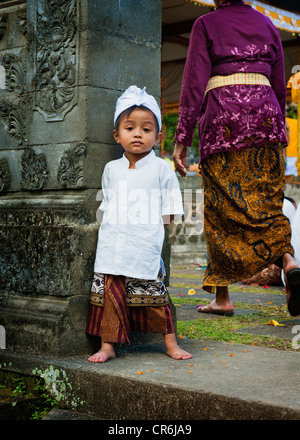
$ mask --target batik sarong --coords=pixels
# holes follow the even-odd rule
[[[163,276],[161,271],[157,280],[143,280],[120,276],[101,274],[95,273],[92,285],[92,289],[90,297],[90,308],[86,332],[93,335],[101,337],[106,342],[129,343],[129,332],[136,332],[158,333],[163,334],[174,333],[175,329],[168,294],[162,280]]]
[[[214,154],[202,162],[201,167],[204,191],[204,229],[209,259],[203,283],[204,290],[213,292],[215,286],[227,286],[238,281],[248,278],[258,273],[273,263],[281,267],[281,256],[287,252],[293,256],[294,252],[290,243],[291,235],[290,221],[284,215],[282,211],[285,166],[282,147],[277,145],[265,145],[258,147],[253,147],[240,151],[236,150]]]

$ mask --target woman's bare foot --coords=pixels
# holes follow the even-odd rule
[[[113,344],[103,342],[105,343],[102,343],[101,349],[96,353],[87,359],[91,362],[102,363],[103,363],[107,361],[108,359],[112,359],[115,358],[115,353],[114,349]]]
[[[176,338],[175,333],[171,333],[173,334],[168,334],[164,335],[164,341],[166,349],[166,354],[174,359],[179,360],[189,359],[192,358],[192,355],[179,347]]]
[[[231,316],[234,314],[234,309],[230,300],[228,286],[217,286],[216,289],[216,298],[209,304],[205,306],[201,307],[198,308],[198,311],[204,313]]]
[[[216,299],[215,298],[212,302],[207,305],[198,308],[198,312],[210,314],[213,314],[227,316],[231,316],[234,314],[234,310],[232,305],[231,304],[231,303],[224,305],[226,304],[218,304]]]

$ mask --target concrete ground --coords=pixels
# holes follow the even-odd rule
[[[179,361],[174,360],[165,355],[161,337],[155,337],[153,341],[146,343],[139,342],[131,347],[118,349],[116,359],[100,364],[91,363],[87,360],[89,353],[77,357],[53,358],[45,358],[14,353],[4,350],[0,351],[0,364],[26,374],[38,374],[48,381],[52,390],[65,398],[65,404],[61,409],[52,411],[46,416],[45,420],[173,420],[181,421],[194,420],[300,420],[300,414],[300,349],[282,350],[260,346],[235,344],[223,341],[198,340],[179,338],[179,345],[193,354],[192,359]],[[211,295],[206,293],[200,289],[202,270],[196,265],[192,265],[187,268],[172,268],[169,291],[175,299],[188,297],[188,288],[195,288],[199,299],[212,299]],[[253,286],[240,286],[240,291],[236,287],[230,296],[233,303],[284,305],[285,297],[281,286],[271,290],[265,289],[263,293],[251,293]],[[300,319],[296,319],[284,321],[284,326],[261,325],[248,328],[242,331],[252,334],[270,335],[279,338],[292,341],[300,331]],[[177,320],[221,319],[198,313],[196,305],[176,306]],[[235,310],[235,314],[251,313],[251,311],[241,308]]]

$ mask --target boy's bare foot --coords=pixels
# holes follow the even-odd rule
[[[165,336],[164,334],[164,339],[166,350],[166,354],[174,359],[179,360],[189,359],[192,358],[192,355],[178,346],[175,334],[166,334]]]
[[[102,363],[103,363],[107,361],[108,359],[112,359],[115,358],[115,352],[113,346],[113,344],[107,343],[103,343],[101,349],[96,353],[87,359],[91,362]]]
[[[180,346],[178,346],[171,349],[166,350],[166,354],[173,358],[173,359],[180,360],[188,359],[192,358],[192,355],[179,347]]]

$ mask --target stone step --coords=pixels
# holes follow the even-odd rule
[[[192,359],[177,361],[165,355],[162,337],[158,335],[154,338],[133,339],[134,345],[117,349],[117,358],[102,364],[95,364],[88,361],[89,352],[85,356],[55,357],[43,357],[0,350],[0,364],[10,365],[8,369],[25,374],[39,374],[45,379],[55,379],[50,388],[55,389],[59,394],[61,408],[50,412],[44,420],[101,420],[105,422],[103,429],[108,429],[110,422],[122,424],[122,420],[157,421],[170,420],[174,421],[225,420],[300,420],[299,357],[300,350],[296,344],[294,351],[283,351],[262,347],[202,340],[179,339],[179,345],[193,355]],[[285,296],[278,289],[278,294],[252,293],[250,287],[240,291],[231,293],[232,302],[242,302],[249,304],[263,304],[281,305],[285,304]],[[296,319],[286,322],[284,327],[262,325],[244,330],[248,333],[269,335],[290,340],[297,336],[293,331],[300,321]],[[215,317],[198,313],[196,306],[186,304],[175,307],[178,320],[213,319]],[[176,305],[176,296],[188,297],[187,288],[176,288],[168,287]],[[195,289],[199,298],[211,299],[212,295],[200,289]],[[235,309],[236,314],[251,313],[251,310]]]
[[[64,409],[54,408],[45,416],[44,416],[42,420],[50,421],[51,420],[59,421],[61,420],[74,421],[78,421],[97,420],[97,417],[89,415],[90,414],[82,413],[77,411]]]
[[[181,361],[174,360],[165,355],[163,345],[159,343],[117,350],[117,358],[102,364],[94,364],[87,360],[88,355],[68,358],[44,358],[9,352],[2,350],[0,354],[1,363],[5,359],[6,365],[11,363],[9,368],[29,374],[38,370],[45,377],[53,375],[56,389],[65,398],[64,409],[73,410],[88,417],[105,420],[259,420],[300,419],[299,360],[299,352],[295,351],[283,352],[273,349],[212,341],[197,341],[184,339],[179,342],[182,347],[194,354],[192,359]],[[61,383],[71,384],[60,390]]]

